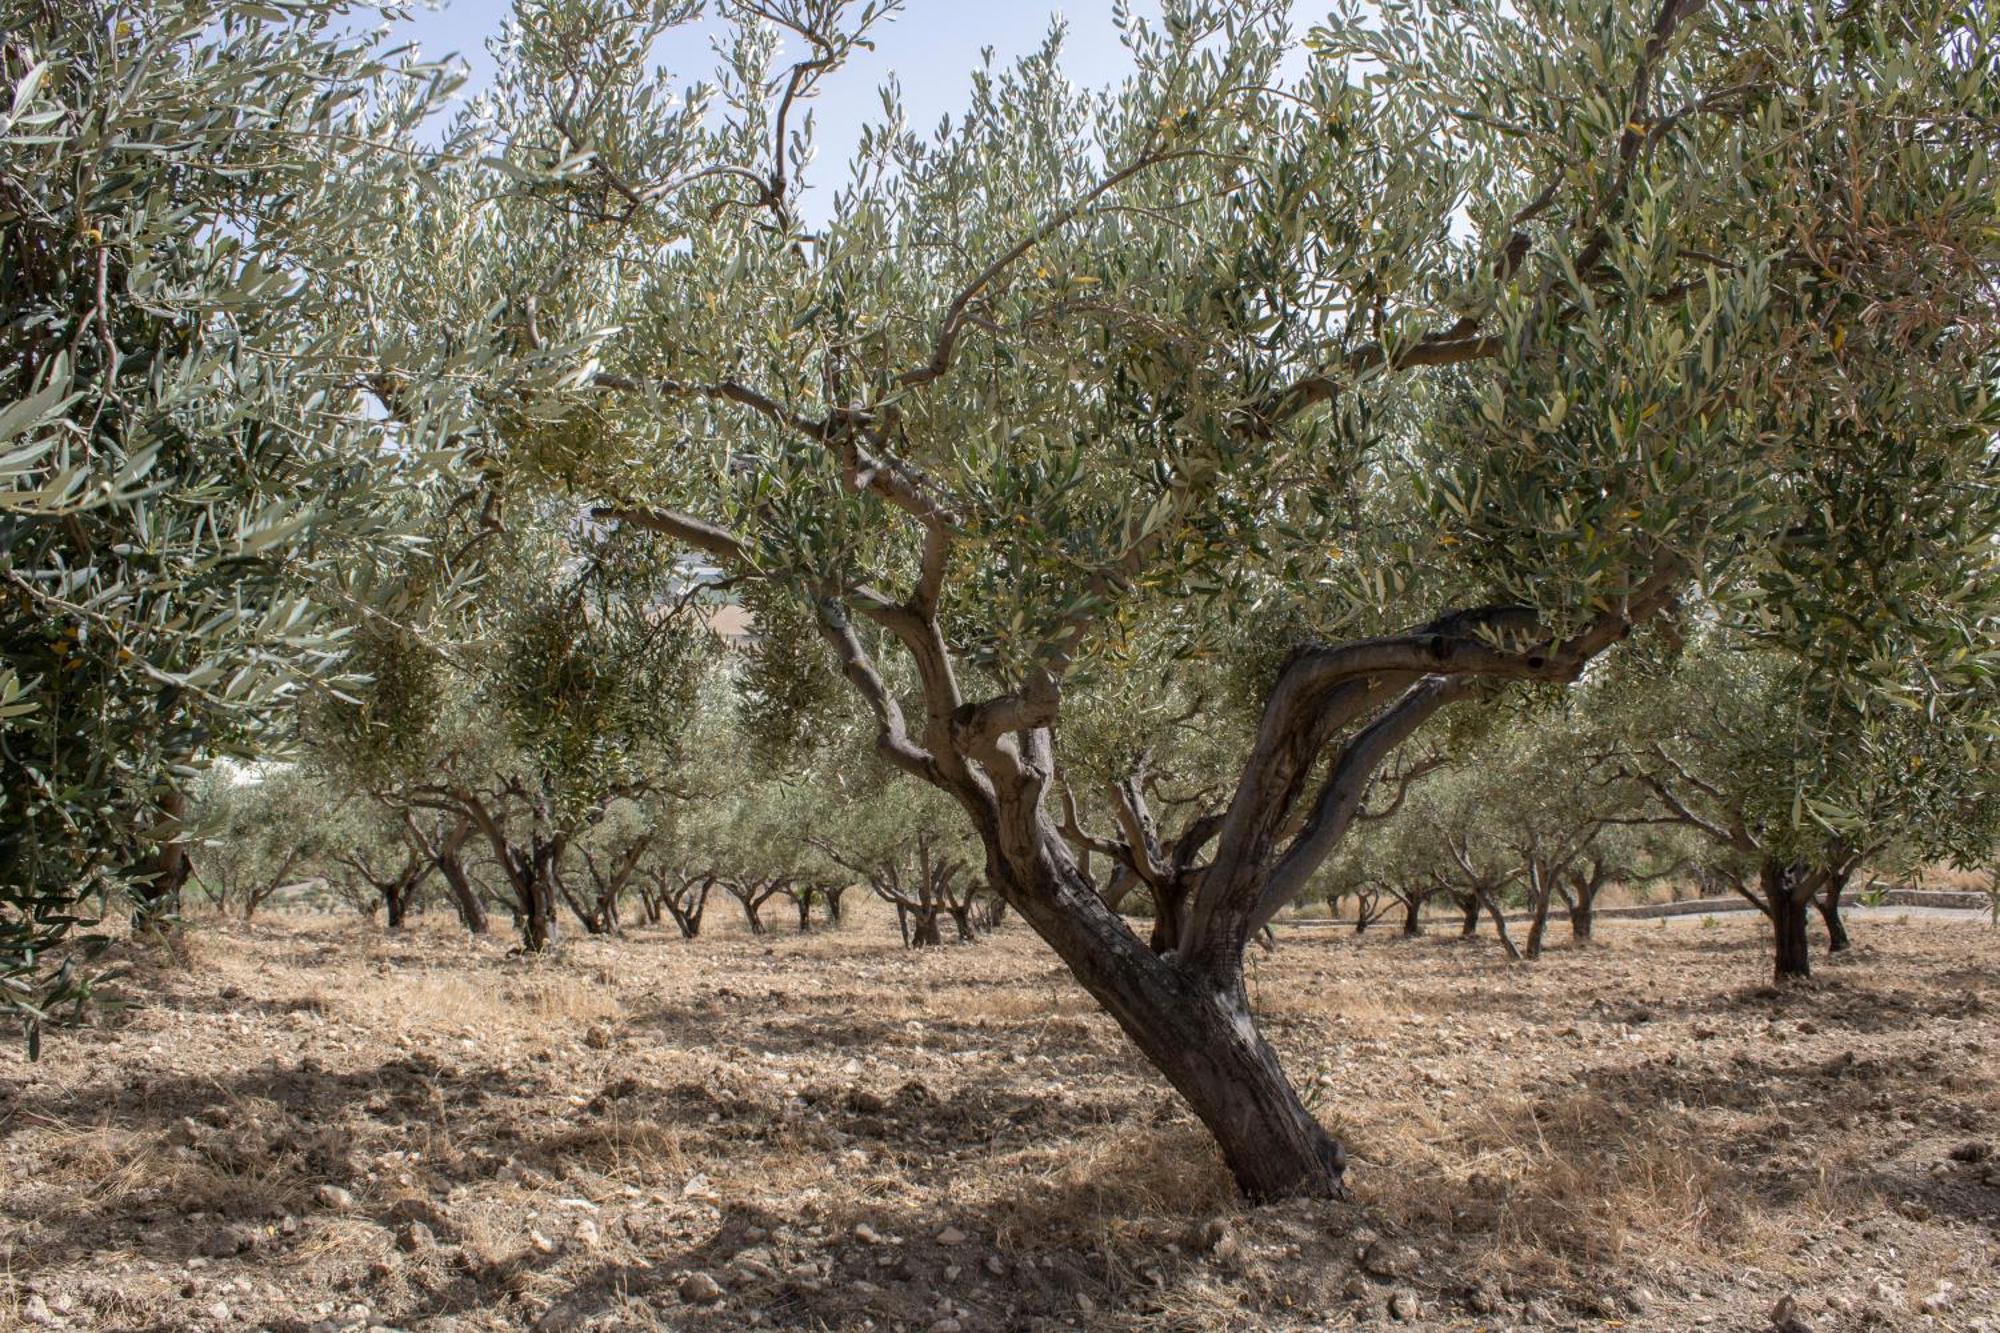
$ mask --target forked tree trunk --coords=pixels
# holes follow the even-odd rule
[[[754,883],[740,884],[725,882],[724,887],[738,902],[744,914],[747,927],[752,935],[761,937],[767,933],[761,917],[761,910],[770,895]]]
[[[1402,933],[1406,937],[1417,937],[1423,934],[1422,918],[1423,896],[1413,894],[1404,899],[1405,911]]]
[[[1056,951],[1076,977],[1178,1091],[1209,1130],[1241,1191],[1253,1200],[1340,1196],[1346,1153],[1300,1100],[1258,1029],[1244,987],[1240,957],[1224,975],[1199,973],[1146,947],[1066,863],[1043,860],[1031,868],[1043,882],[1030,886],[1010,885],[997,865],[990,878]]]
[[[912,910],[910,914],[911,920],[906,935],[906,944],[911,948],[941,947],[942,938],[939,920],[940,913],[938,907],[926,905]]]
[[[698,880],[691,878],[675,888],[668,888],[663,877],[658,887],[657,901],[671,917],[683,938],[691,940],[699,936],[703,915],[708,897],[715,883],[713,875]]]
[[[1462,919],[1461,938],[1471,938],[1477,933],[1481,901],[1477,894],[1465,894],[1460,897],[1459,902],[1463,915]]]
[[[662,910],[657,889],[642,881],[638,887],[643,921],[648,925],[658,925],[662,918]]]
[[[837,928],[845,924],[843,900],[851,885],[827,885],[822,891],[825,907],[825,914],[828,926]]]

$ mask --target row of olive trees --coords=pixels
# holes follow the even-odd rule
[[[1242,950],[1353,838],[1378,775],[1446,715],[1494,707],[1509,685],[1563,686],[1675,633],[1696,604],[1779,655],[1876,743],[1911,704],[1924,713],[1991,688],[1993,570],[1995,163],[1980,142],[2000,96],[2000,41],[1988,7],[1946,2],[1869,8],[1563,0],[1377,11],[1344,6],[1310,36],[1304,74],[1283,76],[1290,35],[1266,5],[1190,0],[1126,31],[1134,75],[1107,96],[1066,83],[1055,48],[977,83],[966,119],[920,139],[889,108],[822,223],[802,220],[797,100],[863,36],[879,5],[737,4],[813,34],[788,77],[774,29],[752,21],[732,51],[720,123],[689,124],[639,59],[528,49],[492,120],[499,149],[543,205],[464,219],[510,265],[506,301],[539,311],[534,354],[578,367],[556,449],[510,450],[517,475],[594,494],[601,518],[797,600],[873,721],[882,757],[956,806],[995,886],[1205,1121],[1245,1192],[1264,1197],[1337,1191],[1346,1154],[1298,1099],[1248,1009]],[[1069,704],[1119,665],[1128,627],[1162,607],[1195,623],[1287,612],[1308,638],[1271,674],[1221,790],[1191,805],[1170,847],[1135,818],[1116,836],[1065,809]],[[1155,948],[1110,908],[1084,850],[1147,882],[1173,924]],[[547,218],[592,216],[587,242],[552,237]]]
[[[307,743],[353,792],[474,827],[534,948],[555,928],[572,851],[611,807],[670,782],[687,717],[689,583],[722,578],[770,625],[810,629],[887,765],[952,819],[918,874],[961,858],[1051,948],[1208,1126],[1243,1190],[1260,1198],[1338,1192],[1346,1153],[1298,1097],[1248,1007],[1243,950],[1424,790],[1427,750],[1490,775],[1508,751],[1472,743],[1525,696],[1619,688],[1653,721],[1598,748],[1690,835],[1711,823],[1752,859],[1784,953],[1805,896],[1875,844],[1879,809],[1956,810],[1994,682],[1999,172],[1982,132],[2000,115],[2000,18],[1963,0],[1832,8],[1705,0],[1477,0],[1445,9],[1343,5],[1302,39],[1265,0],[1169,0],[1159,21],[1124,20],[1131,76],[1106,90],[1065,79],[1059,43],[972,81],[967,115],[926,138],[909,132],[891,95],[821,218],[805,215],[812,131],[801,110],[896,0],[725,0],[718,79],[679,90],[648,53],[699,5],[564,0],[562,24],[526,24],[442,151],[414,150],[391,72],[339,67],[329,81],[381,98],[319,99],[283,56],[326,49],[331,3],[287,12],[219,1],[148,8],[187,25],[153,64],[207,88],[204,42],[293,43],[228,65],[280,107],[358,107],[328,153],[232,126],[175,173],[239,151],[297,164],[297,174],[217,171],[216,263],[296,324],[272,364],[338,367],[306,395],[264,402],[273,374],[217,395],[242,429],[189,450],[202,468],[260,480],[269,440],[319,440],[277,409],[332,413],[327,485],[279,468],[288,494],[339,497],[439,456],[458,463],[429,505],[372,510],[380,552],[312,541],[315,604],[349,611],[340,667],[360,678],[306,713]],[[154,308],[103,283],[83,209],[91,178],[63,205],[35,163],[10,177],[69,262],[60,347],[128,345],[97,313]],[[1729,741],[1711,772],[1676,687],[1728,712],[1740,674],[1756,682],[1791,743],[1757,747],[1759,786],[1738,800]],[[774,641],[765,735],[836,749],[826,664]],[[64,599],[92,550],[151,551],[146,542],[77,540],[59,511],[15,551],[65,550],[27,581]],[[54,49],[129,58],[116,26],[27,3],[18,26]],[[35,446],[122,424],[121,395],[48,400]],[[187,566],[228,586],[257,547],[249,520],[189,527],[238,544]],[[35,54],[9,55],[18,108],[61,86],[115,96],[131,79],[36,84]],[[184,356],[239,303],[132,342]],[[139,189],[122,224],[157,229],[180,179]],[[33,457],[31,485],[69,495],[70,464]],[[120,500],[129,442],[88,460]],[[155,679],[169,702],[239,679]],[[182,860],[186,842],[160,827],[127,840]],[[97,865],[143,820],[81,840]],[[1144,936],[1116,908],[1141,889],[1155,909]],[[173,137],[173,115],[101,147]],[[116,587],[197,587],[141,569]],[[1975,740],[1962,762],[1934,754],[1937,735]],[[32,123],[9,151],[69,141]],[[1912,836],[1971,849],[1938,818]],[[1666,670],[1712,649],[1731,670]],[[66,672],[52,646],[29,691]],[[243,231],[272,256],[236,266]],[[151,624],[209,625],[171,605]]]

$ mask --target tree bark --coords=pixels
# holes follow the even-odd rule
[[[1461,933],[1461,938],[1471,938],[1477,933],[1481,901],[1477,894],[1465,894],[1459,900],[1463,915]]]
[[[1250,1012],[1240,958],[1219,973],[1202,971],[1151,951],[1063,860],[1031,867],[1040,883],[1009,883],[998,866],[991,877],[1015,907],[1057,952],[1069,969],[1183,1097],[1208,1128],[1241,1191],[1252,1200],[1340,1196],[1346,1153],[1298,1098]]]
[[[744,912],[750,933],[754,936],[763,936],[767,931],[761,919],[762,902],[757,899],[753,893],[747,893],[739,896],[739,902]]]
[[[1421,918],[1424,899],[1421,895],[1412,894],[1404,899],[1405,914],[1401,933],[1406,937],[1418,937],[1424,933]]]
[[[909,947],[921,948],[942,946],[942,938],[939,920],[940,910],[933,906],[925,906],[911,911],[912,922],[906,938]]]
[[[1594,904],[1589,898],[1579,897],[1570,907],[1568,912],[1573,938],[1578,944],[1588,944],[1594,939]]]
[[[472,935],[484,935],[488,929],[489,919],[485,904],[466,871],[461,857],[454,851],[446,851],[437,858],[437,865],[445,880],[455,909],[463,926]]]
[[[1155,908],[1150,943],[1154,953],[1164,954],[1176,950],[1179,946],[1183,932],[1188,892],[1185,882],[1177,879],[1149,890]]]
[[[677,887],[669,888],[663,878],[659,886],[657,901],[673,919],[683,938],[691,940],[699,936],[707,899],[715,883],[713,875],[699,879],[689,878]]]
[[[544,953],[557,939],[557,911],[559,892],[556,876],[556,861],[560,844],[536,835],[527,880],[527,898],[522,924],[523,949],[530,953]]]
[[[386,928],[393,931],[402,929],[405,923],[414,886],[408,879],[398,878],[382,883],[381,890],[384,903]]]
[[[1533,894],[1534,910],[1526,943],[1525,957],[1531,960],[1538,959],[1542,953],[1551,903],[1549,891],[1544,887]]]
[[[1851,942],[1841,915],[1841,898],[1849,876],[1839,875],[1832,878],[1825,889],[1815,901],[1828,934],[1828,953],[1836,953],[1848,950]]]
[[[1522,954],[1512,940],[1508,931],[1503,911],[1497,898],[1489,893],[1481,892],[1476,900],[1484,905],[1494,925],[1500,941],[1510,961],[1521,961]]]
[[[1356,895],[1357,908],[1354,932],[1357,936],[1363,934],[1374,919],[1377,896],[1375,892],[1363,890]]]
[[[1808,905],[1812,896],[1807,882],[1810,871],[1802,865],[1786,865],[1766,860],[1760,869],[1761,886],[1774,931],[1775,961],[1775,978],[1780,982],[1811,977],[1808,926]]]
[[[161,842],[134,878],[132,885],[136,900],[132,921],[135,930],[155,928],[179,914],[183,890],[192,870],[186,844],[176,832],[170,841]],[[185,821],[189,807],[188,796],[178,789],[170,789],[161,797],[158,809],[163,823],[170,822],[177,826]]]

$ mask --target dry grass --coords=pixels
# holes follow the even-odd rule
[[[1960,1316],[1990,1312],[1996,1192],[1968,1169],[1933,1170],[1949,1145],[2000,1126],[1994,979],[2000,935],[1960,926],[1870,923],[1814,988],[1772,997],[1753,920],[1702,929],[1605,924],[1602,946],[1509,967],[1489,942],[1300,929],[1253,963],[1253,1000],[1311,1103],[1354,1147],[1356,1203],[1241,1207],[1204,1133],[1045,952],[1017,927],[977,948],[908,954],[874,903],[840,934],[750,936],[719,904],[699,942],[643,931],[624,941],[574,941],[553,961],[526,961],[432,920],[398,938],[325,916],[210,928],[169,957],[138,959],[153,1001],[93,1032],[61,1034],[39,1067],[0,1054],[0,1326],[20,1321],[29,1292],[63,1299],[69,1328],[201,1329],[218,1298],[242,1321],[296,1331],[360,1302],[381,1322],[424,1331],[554,1327],[931,1327],[1306,1328],[1375,1318],[1394,1285],[1409,1286],[1438,1326],[1490,1307],[1512,1323],[1616,1316],[1637,1329],[1760,1319],[1776,1295],[1740,1275],[1877,1306],[1894,1327],[1938,1281],[1957,1284]],[[1371,1233],[1415,1245],[1423,1264],[1391,1284],[1355,1273]],[[678,1280],[700,1268],[729,1289],[712,1310],[680,1301]],[[1871,1254],[1894,1248],[1894,1308],[1870,1295]],[[322,1184],[351,1193],[349,1210],[315,1202]],[[1643,1313],[1618,1304],[1645,1286]]]

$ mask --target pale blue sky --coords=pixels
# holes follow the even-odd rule
[[[984,46],[992,46],[1003,63],[1037,47],[1058,13],[1069,21],[1066,65],[1074,81],[1087,86],[1115,81],[1129,69],[1111,21],[1112,0],[908,0],[902,14],[876,31],[877,50],[860,54],[828,84],[814,104],[823,182],[847,160],[863,123],[881,114],[876,89],[893,74],[900,79],[911,127],[926,131],[942,116],[963,110],[970,77]],[[512,8],[507,0],[445,0],[436,11],[418,11],[403,30],[433,59],[455,52],[466,59],[475,89],[491,76],[492,63],[483,46]],[[662,56],[663,65],[690,82],[709,76],[715,63],[704,34],[692,28],[674,36]],[[1293,20],[1300,32],[1329,7],[1315,0],[1292,0]],[[1140,0],[1133,7],[1144,13],[1158,8]]]

